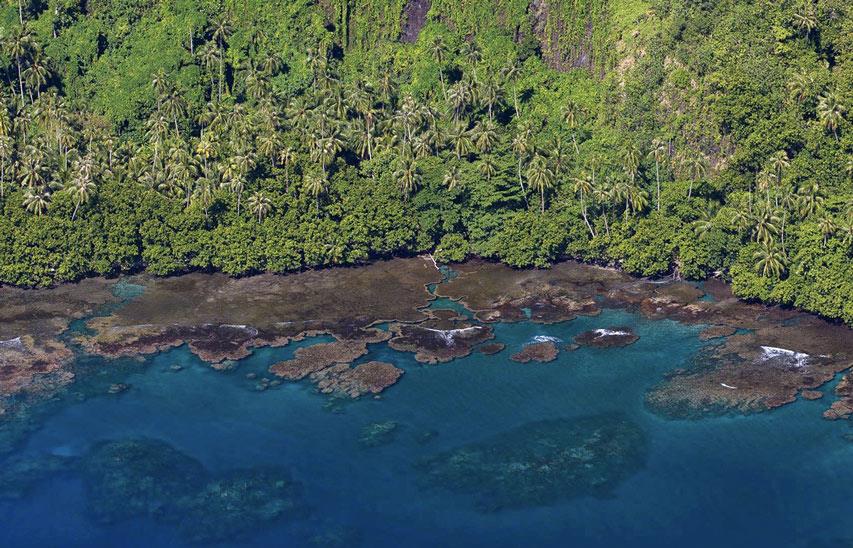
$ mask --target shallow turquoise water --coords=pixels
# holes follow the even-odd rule
[[[99,392],[118,376],[132,388],[122,394],[91,397],[57,406],[20,449],[22,454],[82,455],[98,440],[144,437],[162,440],[201,462],[211,473],[264,465],[283,465],[302,483],[310,512],[306,517],[271,525],[239,543],[254,545],[307,545],[316,534],[335,536],[345,545],[386,546],[832,546],[835,539],[850,538],[853,444],[843,438],[851,431],[847,424],[824,421],[820,416],[828,401],[800,402],[765,414],[669,422],[650,413],[643,407],[643,394],[668,371],[685,365],[700,347],[696,328],[667,321],[649,321],[623,311],[605,311],[601,316],[546,326],[526,322],[495,325],[496,336],[508,348],[494,356],[474,355],[435,367],[416,364],[411,354],[396,352],[379,343],[362,360],[387,360],[407,370],[401,381],[378,398],[339,403],[319,394],[307,383],[287,384],[260,393],[245,374],[255,372],[262,376],[269,365],[291,356],[297,347],[327,340],[323,336],[279,349],[259,349],[231,372],[215,372],[182,348],[151,357],[143,365],[127,362],[119,374],[114,363],[81,357],[92,372],[83,382]],[[470,496],[423,484],[415,465],[420,459],[542,419],[575,417],[612,411],[621,412],[642,428],[649,442],[644,467],[619,485],[609,498],[580,497],[547,506],[489,512],[478,510]],[[144,517],[107,526],[96,525],[87,511],[87,495],[79,477],[72,472],[43,479],[24,500],[0,501],[0,546],[155,546],[182,545],[182,538],[170,524]],[[626,348],[565,351],[552,363],[517,364],[508,357],[539,335],[567,340],[586,329],[630,325],[641,339]],[[357,442],[365,425],[392,420],[401,424],[390,444],[366,448]]]

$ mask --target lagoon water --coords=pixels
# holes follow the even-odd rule
[[[88,371],[64,402],[54,405],[20,447],[17,455],[83,456],[97,441],[142,438],[161,440],[199,462],[212,474],[267,465],[284,466],[303,487],[306,515],[275,522],[222,545],[277,546],[601,546],[849,546],[853,535],[849,523],[853,502],[853,449],[848,422],[827,422],[820,417],[828,402],[801,401],[768,413],[678,421],[661,418],[644,408],[644,393],[669,371],[686,365],[702,344],[697,337],[699,329],[668,321],[651,321],[623,311],[606,310],[602,315],[551,325],[524,322],[495,325],[496,337],[508,347],[493,357],[478,353],[441,365],[426,366],[380,342],[360,361],[385,360],[406,370],[402,379],[379,398],[343,402],[318,393],[310,383],[285,384],[259,392],[247,372],[263,377],[271,364],[290,357],[298,347],[330,340],[319,336],[278,349],[258,349],[230,372],[216,372],[182,348],[147,357],[144,363],[79,356],[79,369]],[[474,497],[425,480],[416,464],[425,458],[543,419],[580,417],[615,412],[639,426],[646,438],[642,465],[605,496],[579,496],[544,505],[488,511],[477,505]],[[0,546],[181,546],[187,541],[168,520],[138,517],[103,526],[91,517],[88,491],[74,471],[42,478],[21,500],[0,500]],[[563,350],[555,362],[520,364],[508,358],[539,335],[568,340],[582,331],[613,326],[630,326],[641,338],[625,348]],[[388,442],[368,447],[358,441],[365,426],[389,421],[399,424]],[[131,385],[125,393],[109,396],[104,388],[115,381]],[[94,395],[73,397],[87,388]]]

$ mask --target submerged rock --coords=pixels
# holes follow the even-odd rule
[[[0,498],[19,499],[24,497],[37,482],[55,474],[67,471],[72,468],[75,459],[71,457],[58,455],[22,455],[0,462]]]
[[[359,445],[365,448],[371,448],[389,444],[395,440],[399,426],[398,422],[393,421],[387,421],[369,424],[362,429],[358,441]]]
[[[455,492],[475,495],[479,509],[490,511],[548,505],[576,497],[609,495],[615,487],[644,466],[647,448],[646,438],[640,427],[621,415],[605,414],[578,418],[545,420],[526,424],[475,443],[467,444],[424,460],[417,466],[423,475],[423,485],[441,487]]]
[[[505,349],[505,344],[498,342],[494,342],[480,345],[477,349],[479,352],[485,355],[493,355],[499,353]]]
[[[803,390],[800,394],[804,399],[809,400],[817,400],[823,398],[824,395],[823,392],[814,390]]]
[[[635,343],[639,338],[630,328],[624,327],[616,328],[603,328],[590,330],[582,333],[574,337],[574,342],[583,346],[587,346],[599,348],[609,348],[626,346]]]
[[[526,345],[521,351],[511,356],[511,360],[522,363],[527,363],[531,361],[543,362],[549,362],[555,360],[559,353],[556,343],[553,341],[544,341]]]
[[[211,474],[199,462],[161,441],[148,438],[99,442],[81,459],[80,467],[87,495],[88,508],[97,522],[112,523],[136,517],[150,516],[163,521],[175,523],[186,540],[193,542],[220,542],[238,539],[279,518],[299,516],[305,512],[300,485],[292,480],[287,472],[279,468],[256,468],[236,470],[223,474]]]

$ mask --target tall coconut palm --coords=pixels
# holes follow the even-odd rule
[[[96,183],[91,179],[84,177],[76,177],[70,180],[64,188],[65,192],[70,195],[75,206],[72,216],[72,221],[74,221],[80,207],[90,201],[97,189]]]
[[[820,208],[824,202],[823,193],[818,183],[813,182],[798,189],[798,202],[800,215],[804,218],[808,218],[815,214]]]
[[[520,189],[526,205],[527,205],[527,198],[522,177],[522,168],[524,160],[528,157],[531,151],[531,145],[530,141],[531,135],[531,131],[529,127],[525,126],[519,129],[512,142],[512,147],[517,157],[517,172]]]
[[[398,181],[404,200],[408,200],[409,197],[419,184],[419,173],[415,159],[410,157],[404,157],[400,159],[398,169],[393,173],[394,178]]]
[[[762,277],[772,277],[779,278],[784,274],[787,264],[787,257],[783,251],[776,245],[769,241],[764,243],[758,251],[754,252],[753,256],[756,260],[755,269]]]
[[[191,197],[191,204],[196,204],[204,210],[206,220],[208,218],[209,210],[214,201],[215,195],[215,187],[213,182],[206,177],[201,177],[196,182],[194,186],[194,190]]]
[[[218,97],[221,102],[223,91],[224,74],[225,72],[224,67],[225,47],[227,40],[231,35],[233,31],[230,20],[230,14],[224,13],[214,20],[212,27],[212,38],[216,41],[219,52],[218,58],[219,62]]]
[[[281,149],[279,153],[278,160],[284,169],[285,171],[286,192],[289,193],[290,175],[290,170],[296,161],[296,152],[291,146],[286,146]]]
[[[837,131],[845,110],[845,109],[836,93],[831,92],[827,92],[820,97],[818,101],[817,110],[818,117],[825,129],[832,132],[837,143],[839,139]]]
[[[447,91],[444,76],[444,62],[446,54],[446,45],[441,35],[436,35],[430,44],[429,50],[438,70],[443,95],[446,100],[447,97]]]
[[[656,207],[657,211],[660,211],[660,192],[661,188],[660,181],[660,165],[664,160],[668,151],[667,143],[661,139],[655,138],[652,142],[652,147],[648,155],[649,156],[654,159],[655,165],[656,195]]]
[[[808,2],[804,2],[800,10],[794,14],[793,19],[794,26],[802,32],[803,32],[806,37],[810,37],[817,27],[818,25],[817,17],[813,6],[810,1]]]
[[[261,191],[257,191],[251,195],[247,203],[252,214],[257,217],[258,223],[261,223],[266,216],[272,211],[272,203],[268,197]]]
[[[782,220],[768,207],[759,212],[755,220],[755,225],[753,229],[753,233],[756,241],[766,244],[774,242],[775,235],[779,233],[778,226]]]
[[[553,186],[554,180],[554,174],[544,157],[536,153],[531,161],[527,171],[527,178],[530,187],[538,191],[540,195],[540,212],[544,214],[545,206],[545,191]]]
[[[312,173],[305,176],[304,183],[305,189],[315,200],[315,206],[319,212],[319,197],[325,193],[328,185],[328,181],[325,172],[319,173]]]
[[[494,122],[488,121],[478,121],[475,125],[471,132],[473,136],[475,144],[479,153],[484,154],[488,153],[496,144],[498,140],[497,128]]]
[[[586,197],[592,194],[594,190],[593,178],[586,172],[582,172],[579,176],[573,179],[573,188],[575,193],[579,194],[580,198],[583,219],[593,239],[596,235],[594,230],[588,219]]]
[[[781,185],[784,171],[790,164],[790,160],[786,151],[782,150],[779,150],[771,156],[770,163],[771,167],[775,170],[776,179],[775,180],[776,185]],[[777,195],[777,208],[778,206],[778,193]]]
[[[16,64],[20,98],[21,102],[24,102],[23,62],[32,52],[34,45],[34,41],[32,33],[28,27],[22,23],[21,26],[13,28],[8,37],[5,43],[7,54],[14,59]]]
[[[697,151],[685,154],[682,158],[681,164],[690,179],[690,183],[688,193],[688,198],[692,198],[692,190],[695,183],[705,175],[707,168],[705,156]]]
[[[825,212],[818,221],[818,228],[820,229],[822,236],[822,247],[825,248],[827,244],[828,238],[834,234],[837,228],[837,226],[832,216]]]
[[[572,136],[572,140],[576,154],[580,153],[576,138],[576,130],[579,124],[580,112],[580,107],[573,101],[569,101],[563,108],[563,120],[570,131]]]

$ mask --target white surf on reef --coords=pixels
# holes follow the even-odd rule
[[[455,342],[455,337],[483,329],[479,326],[473,326],[469,327],[446,330],[442,330],[430,328],[424,328],[428,331],[436,333],[439,338],[442,339],[447,346],[453,346]]]
[[[777,359],[797,366],[798,367],[802,367],[808,364],[810,356],[806,353],[803,353],[783,348],[768,346],[761,346],[762,352],[761,361],[767,361]]]

